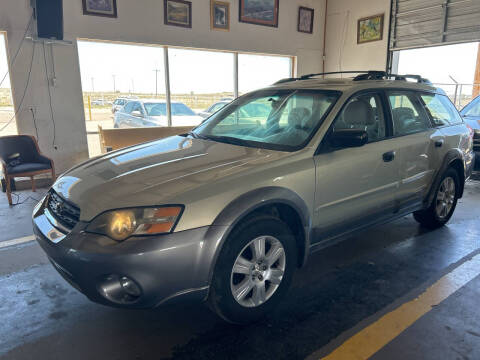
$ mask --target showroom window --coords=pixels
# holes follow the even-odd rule
[[[198,125],[204,118],[194,115],[209,108],[213,105],[223,100],[233,100],[234,92],[234,53],[195,50],[176,48],[168,48],[169,64],[171,104],[172,126],[181,126]],[[186,106],[193,110],[193,114],[189,114],[182,110]]]
[[[13,135],[17,134],[17,129],[15,119],[15,114],[12,97],[8,61],[6,47],[6,33],[0,31],[0,136]]]
[[[243,94],[250,91],[268,86],[283,78],[287,78],[292,76],[292,57],[273,56],[249,54],[239,54],[238,59],[239,93]]]
[[[172,47],[79,40],[78,47],[90,157],[102,153],[99,136],[99,126],[103,129],[137,126],[153,126],[150,124],[167,124],[170,117],[172,126],[194,126],[235,98],[243,93],[270,85],[282,78],[292,77],[293,58],[288,56],[247,54],[230,51],[218,51]],[[149,99],[153,111],[147,111],[139,120],[128,122],[124,120],[125,104],[136,99],[144,100]]]

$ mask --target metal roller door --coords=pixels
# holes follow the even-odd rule
[[[392,0],[392,9],[390,42],[389,46],[391,51],[464,42],[480,41],[480,0]]]

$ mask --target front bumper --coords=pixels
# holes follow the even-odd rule
[[[187,300],[198,301],[204,300],[208,294],[209,285],[219,241],[227,228],[222,226],[212,226],[152,237],[132,238],[120,243],[114,241],[104,236],[84,232],[87,223],[79,222],[69,233],[59,227],[44,208],[44,204],[40,203],[35,209],[33,215],[33,228],[38,242],[47,255],[58,272],[73,286],[87,296],[90,300],[107,305],[134,308],[152,308],[163,304]],[[134,299],[120,296],[110,289],[118,278],[125,277],[134,281],[141,290],[141,295]]]

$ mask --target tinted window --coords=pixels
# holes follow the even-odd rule
[[[142,114],[144,113],[141,105],[139,102],[134,102],[133,105],[132,112],[134,111],[138,111]]]
[[[144,105],[148,115],[151,116],[166,116],[166,104],[164,103],[145,103]]]
[[[386,138],[386,125],[381,101],[378,95],[370,93],[353,97],[347,104],[335,121],[333,126],[333,130],[350,129],[365,130],[368,135],[368,141],[371,142],[380,140]]]
[[[171,103],[171,108],[172,116],[192,116],[196,114],[188,107],[185,104],[181,103]]]
[[[210,107],[208,112],[213,113],[219,110],[225,106],[227,104],[225,103],[217,103]]]
[[[390,104],[393,123],[393,132],[394,136],[406,135],[429,129],[431,126],[430,121],[419,100],[415,94],[411,92],[388,92],[389,104]]]
[[[131,113],[133,108],[134,102],[128,102],[123,109],[124,112],[127,113]]]
[[[477,98],[466,110],[464,114],[465,116],[476,117],[480,117],[480,98]]]
[[[443,95],[433,94],[422,94],[421,97],[425,104],[426,109],[430,114],[434,121],[435,125],[440,126],[462,123],[462,120],[458,112],[455,108],[451,102],[447,97]]]

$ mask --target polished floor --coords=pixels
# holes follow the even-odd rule
[[[288,298],[276,312],[263,322],[243,327],[228,325],[219,320],[202,305],[172,306],[151,310],[123,310],[110,308],[92,303],[70,286],[56,273],[36,243],[28,240],[31,234],[30,213],[35,201],[42,193],[21,192],[19,200],[25,202],[12,208],[8,206],[4,194],[0,195],[0,359],[210,359],[318,359],[330,354],[332,358],[344,359],[334,354],[348,345],[350,339],[358,335],[359,348],[369,350],[373,359],[480,359],[480,320],[478,306],[480,295],[480,276],[475,275],[439,302],[423,310],[415,321],[397,334],[395,328],[398,324],[381,320],[407,303],[416,311],[417,298],[434,284],[444,280],[480,253],[480,181],[473,180],[468,183],[465,194],[448,226],[434,231],[423,230],[409,215],[395,222],[363,231],[340,243],[311,256],[308,266],[298,271]],[[361,335],[373,325],[387,333],[395,334],[387,342],[362,340]],[[353,354],[347,358],[365,358]]]

